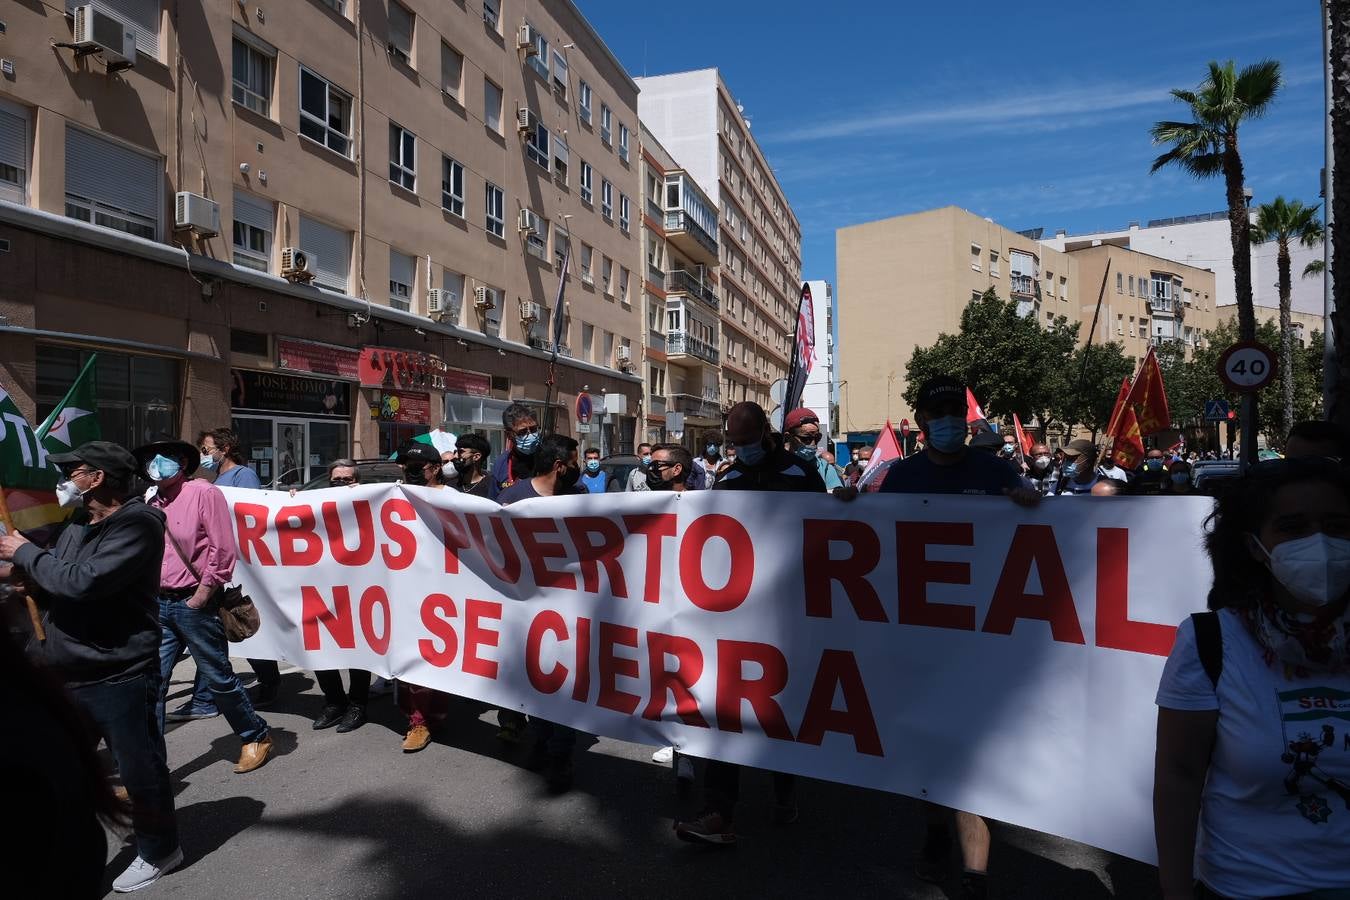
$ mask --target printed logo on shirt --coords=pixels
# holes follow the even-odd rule
[[[1304,818],[1315,824],[1327,823],[1337,808],[1321,790],[1329,791],[1339,805],[1350,811],[1350,784],[1346,781],[1344,770],[1350,769],[1350,727],[1341,723],[1350,721],[1350,691],[1320,686],[1277,692],[1286,749],[1280,759],[1291,767],[1283,782],[1289,795],[1299,797],[1295,807]],[[1329,765],[1342,774],[1336,776],[1326,769]]]

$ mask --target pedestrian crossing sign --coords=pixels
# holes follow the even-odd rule
[[[1223,399],[1212,399],[1206,401],[1205,406],[1204,417],[1206,421],[1224,421],[1229,418],[1230,410],[1228,401]]]

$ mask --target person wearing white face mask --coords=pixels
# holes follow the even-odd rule
[[[1044,496],[1053,494],[1060,480],[1060,471],[1054,462],[1054,458],[1048,446],[1043,443],[1038,443],[1033,446],[1027,461],[1028,469],[1026,476],[1039,493]]]
[[[1350,474],[1331,461],[1304,459],[1262,462],[1218,499],[1205,542],[1215,571],[1207,611],[1181,623],[1157,692],[1158,719],[1154,806],[1160,877],[1165,898],[1286,897],[1326,900],[1350,896],[1350,677]]]

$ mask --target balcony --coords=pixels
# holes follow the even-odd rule
[[[691,295],[701,300],[714,309],[718,309],[719,301],[711,283],[700,277],[697,272],[692,272],[682,269],[676,269],[666,273],[665,284],[665,289],[668,294],[678,293]]]
[[[666,337],[666,344],[667,352],[672,361],[678,361],[674,357],[685,356],[691,356],[716,366],[719,362],[719,352],[715,347],[700,339],[679,331],[670,331]]]
[[[653,284],[659,286],[664,286],[666,273],[658,267],[649,262],[647,272],[647,280]]]
[[[663,396],[653,394],[648,397],[648,407],[647,412],[649,416],[664,416],[667,411],[667,398]]]
[[[1155,314],[1161,314],[1167,316],[1174,315],[1180,308],[1180,304],[1176,303],[1171,296],[1163,295],[1152,295],[1148,300],[1150,311]]]
[[[664,216],[664,229],[668,240],[678,248],[680,252],[696,261],[709,265],[716,265],[718,261],[718,245],[716,239],[700,226],[688,212],[681,210],[666,210]]]
[[[721,415],[721,408],[717,395],[713,394],[703,396],[681,393],[671,393],[669,397],[669,410],[679,412],[691,417],[709,419],[719,419]]]
[[[645,205],[646,214],[655,222],[660,224],[664,219],[664,213],[660,206],[655,201],[652,197],[647,197]]]
[[[666,352],[667,344],[665,335],[649,328],[647,346],[652,349],[662,352]]]
[[[1034,275],[1020,274],[1011,274],[1010,279],[1010,293],[1015,296],[1034,297],[1040,298],[1040,286],[1039,281]]]

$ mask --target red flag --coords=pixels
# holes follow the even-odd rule
[[[1116,429],[1127,403],[1131,387],[1130,379],[1127,377],[1122,379],[1122,385],[1114,405],[1105,433],[1108,438],[1115,434]]]
[[[888,419],[884,427],[872,449],[872,454],[866,470],[859,480],[857,486],[859,490],[874,491],[878,490],[890,466],[902,458],[902,453],[891,423]]]
[[[1161,370],[1152,347],[1150,347],[1130,391],[1128,402],[1136,415],[1138,427],[1141,435],[1146,436],[1159,432],[1170,427],[1170,415]]]
[[[1033,439],[1024,430],[1017,413],[1013,413],[1013,417],[1016,437],[1022,453],[1025,456],[1029,456],[1034,445]]]
[[[982,409],[969,387],[966,391],[967,403],[967,424],[972,434],[982,430],[992,430]]]
[[[1117,431],[1106,436],[1112,440],[1111,459],[1118,465],[1128,470],[1133,470],[1141,464],[1145,453],[1139,424],[1133,409],[1127,405],[1116,425]]]

